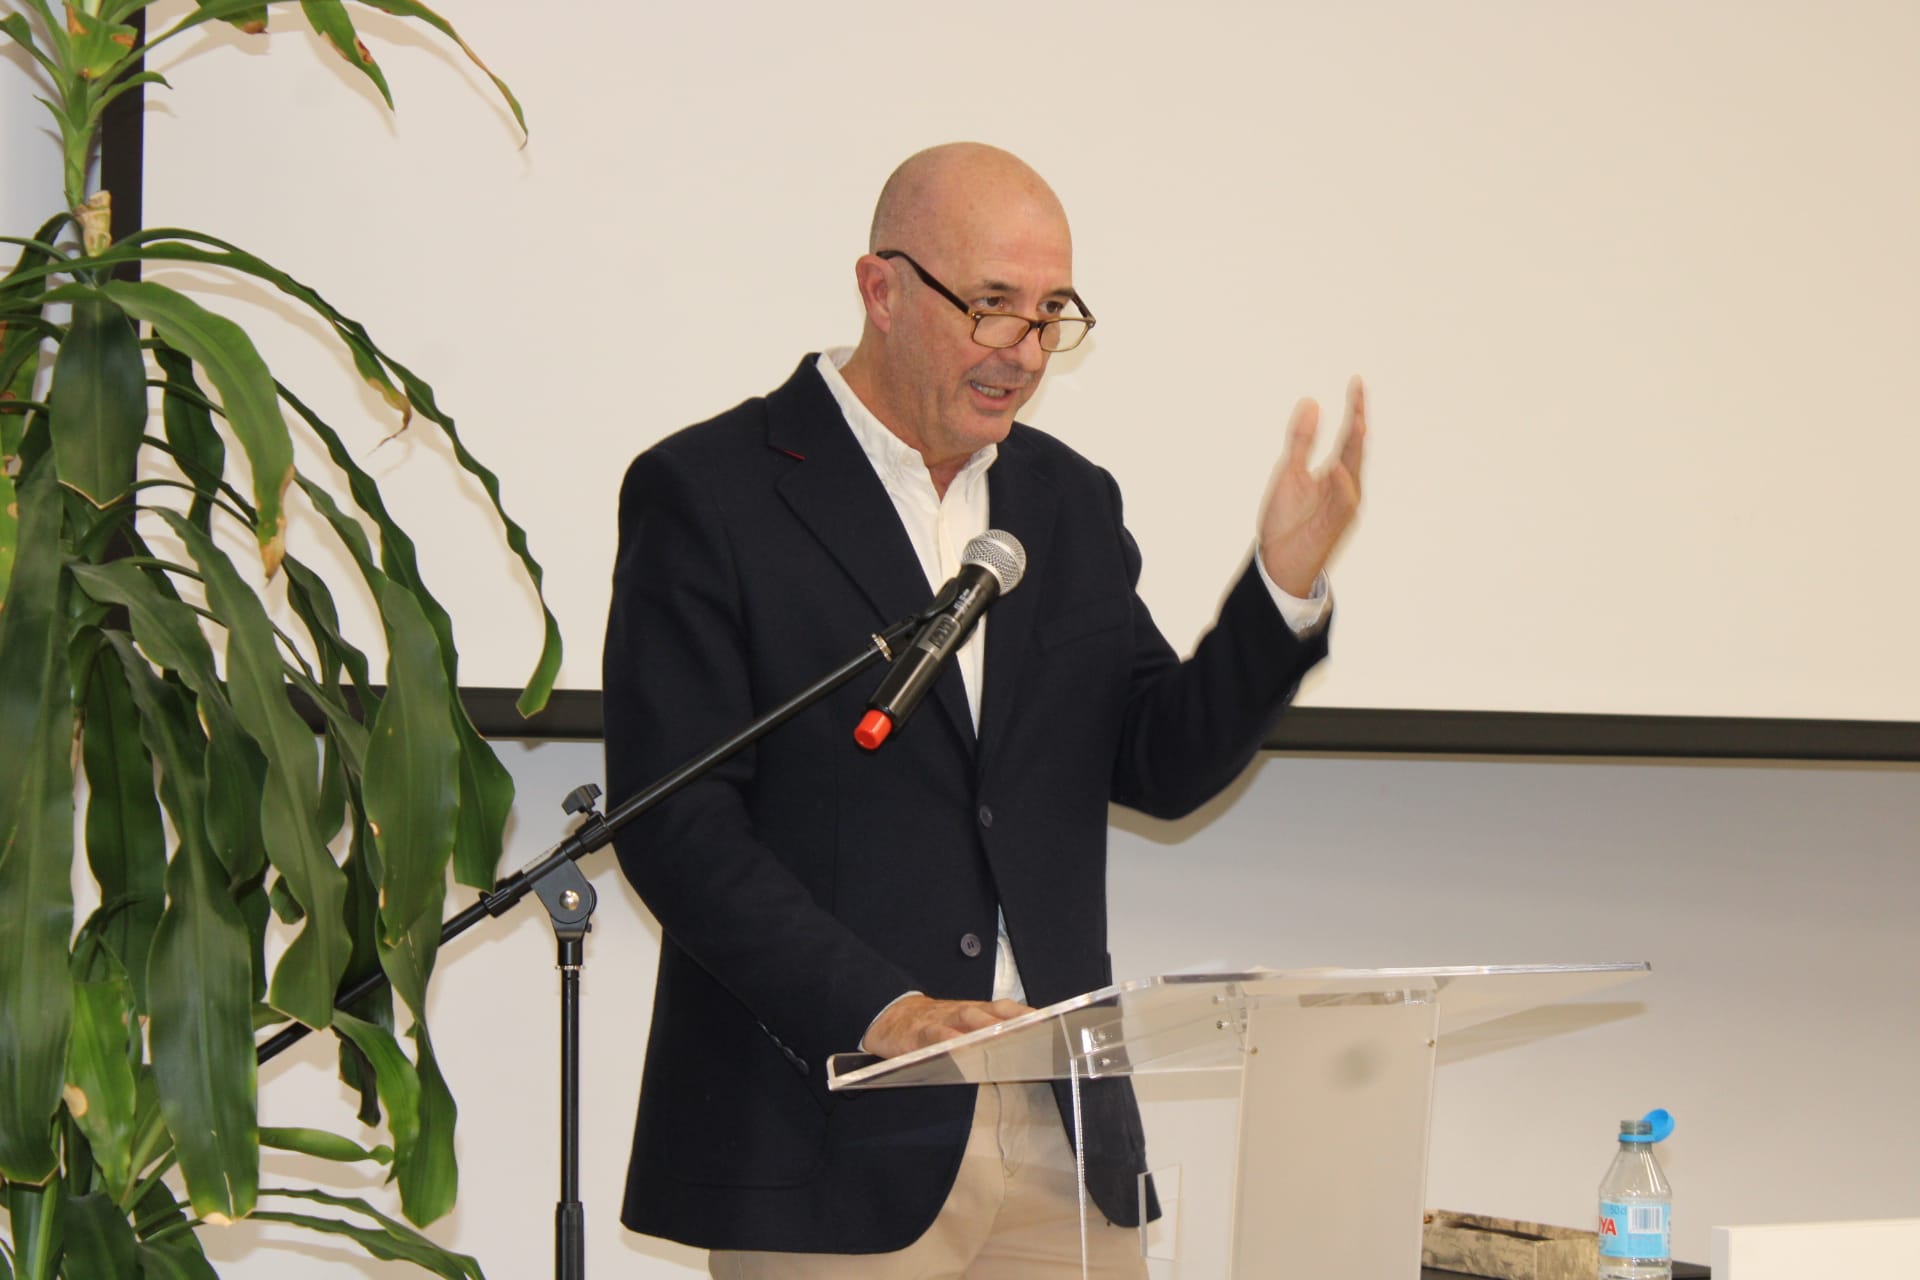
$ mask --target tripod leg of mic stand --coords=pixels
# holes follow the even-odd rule
[[[594,890],[573,861],[560,863],[534,887],[551,917],[558,945],[558,965],[561,975],[561,1156],[560,1197],[555,1214],[555,1273],[558,1280],[584,1280],[584,1208],[579,1195],[580,1107],[580,977],[584,962],[584,938],[591,928],[590,917],[596,901]]]

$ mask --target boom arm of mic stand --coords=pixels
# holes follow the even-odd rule
[[[484,916],[502,916],[558,868],[610,843],[616,831],[882,660],[891,661],[896,647],[919,629],[941,604],[937,599],[925,609],[895,623],[873,637],[866,648],[838,668],[729,737],[717,743],[602,816],[587,798],[582,807],[585,817],[573,832],[520,870],[500,880],[475,903],[443,923],[441,945],[467,931]],[[260,1044],[256,1060],[263,1064],[306,1036],[312,1028],[296,1022]],[[376,971],[338,995],[335,1007],[343,1010],[387,983],[386,974]]]

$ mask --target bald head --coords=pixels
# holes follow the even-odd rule
[[[888,429],[923,456],[938,493],[977,450],[1005,439],[1020,408],[1034,394],[1049,360],[1036,327],[1013,346],[995,347],[975,340],[976,315],[1002,314],[1034,321],[1058,315],[1079,301],[1073,285],[1071,236],[1060,200],[1032,168],[1005,151],[975,143],[954,143],[923,150],[900,165],[885,184],[874,215],[869,252],[856,262],[854,272],[865,314],[860,343],[840,371],[849,388]]]
[[[870,233],[869,252],[894,247],[927,254],[950,247],[956,235],[964,236],[983,223],[1012,214],[1056,222],[1064,235],[1067,219],[1057,196],[1037,172],[1013,154],[981,143],[959,142],[930,147],[908,158],[890,175],[878,199]]]

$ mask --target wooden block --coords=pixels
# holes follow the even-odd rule
[[[1486,1216],[1445,1211],[1429,1211],[1425,1216],[1422,1256],[1422,1266],[1500,1280],[1593,1280],[1598,1268],[1597,1237],[1593,1232]]]

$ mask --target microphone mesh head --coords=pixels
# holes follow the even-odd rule
[[[1027,553],[1017,537],[1003,530],[991,529],[967,542],[962,555],[962,563],[979,565],[991,572],[998,582],[1001,595],[1009,592],[1018,584],[1024,574],[1027,562]]]

